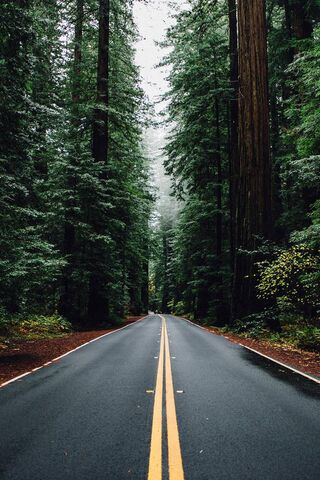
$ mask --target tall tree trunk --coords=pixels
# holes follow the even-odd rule
[[[148,312],[149,304],[149,246],[150,245],[146,244],[146,258],[143,259],[143,267],[142,265],[143,274],[141,292],[142,307],[143,309],[142,313],[146,313]]]
[[[292,31],[293,35],[297,40],[301,40],[306,39],[311,37],[313,32],[313,28],[312,21],[308,17],[307,12],[308,14],[308,6],[306,0],[296,0],[291,3],[291,19]]]
[[[97,76],[97,93],[96,106],[94,114],[92,137],[92,152],[95,162],[103,164],[107,164],[108,160],[109,120],[108,110],[109,104],[109,55],[110,15],[110,0],[100,0],[99,17],[99,34],[98,53]],[[100,267],[95,268],[100,261],[100,256],[98,251],[93,251],[93,270],[90,276],[89,287],[88,310],[87,315],[90,322],[94,324],[102,323],[109,319],[109,305],[107,287],[107,272],[103,271]],[[93,226],[97,234],[104,233],[100,230],[104,227],[103,222],[93,220]]]
[[[272,172],[270,156],[269,114],[268,95],[267,52],[265,6],[265,0],[239,0],[238,5],[239,40],[239,77],[240,81],[239,102],[239,132],[238,136],[239,158],[239,181],[236,208],[236,249],[233,294],[233,318],[240,318],[256,311],[259,307],[256,296],[254,275],[257,256],[255,251],[258,246],[258,237],[270,238],[272,234],[273,223],[272,216]]]
[[[162,240],[163,256],[164,261],[163,262],[163,270],[164,268],[163,277],[163,287],[161,303],[161,312],[164,313],[168,313],[169,292],[168,289],[168,271],[169,253],[168,238],[166,233],[164,231]]]
[[[235,219],[236,215],[235,206],[235,201],[238,184],[239,167],[238,144],[238,101],[239,83],[238,79],[239,75],[238,68],[238,50],[237,19],[236,0],[228,0],[229,22],[229,43],[230,65],[230,85],[231,89],[230,110],[230,119],[229,152],[230,192],[229,196],[230,200],[230,241],[231,263],[234,264],[235,238]]]
[[[288,64],[293,62],[294,58],[294,49],[291,44],[292,36],[292,30],[291,11],[291,7],[289,1],[290,0],[284,0],[284,2],[285,24],[289,41],[290,41],[290,45],[288,49]]]
[[[109,125],[109,117],[108,113],[109,99],[109,37],[110,33],[109,29],[110,5],[110,0],[100,0],[99,19],[99,37],[98,54],[97,77],[97,97],[96,101],[97,105],[94,116],[92,142],[92,151],[94,159],[97,162],[107,163],[108,149],[108,141],[109,137],[108,133]]]
[[[216,152],[217,174],[217,192],[216,196],[217,200],[216,230],[217,239],[216,242],[216,254],[219,261],[221,263],[222,247],[222,175],[221,152],[221,144],[220,121],[220,112],[219,101],[216,96],[215,102],[216,124]]]
[[[222,169],[221,146],[220,112],[219,100],[216,96],[215,103],[216,127],[216,153],[217,175],[217,183],[216,196],[217,204],[216,227],[216,254],[217,262],[216,260],[217,282],[217,298],[218,302],[216,310],[217,323],[221,324],[223,316],[225,318],[225,307],[223,297],[223,291],[222,262],[222,251],[223,247],[222,238]]]
[[[76,0],[76,18],[75,27],[74,50],[73,80],[72,87],[72,99],[73,119],[73,123],[76,129],[80,126],[79,106],[80,102],[81,86],[82,54],[83,29],[84,13],[84,0]]]
[[[73,286],[72,275],[74,268],[74,260],[73,256],[75,249],[76,236],[75,227],[75,203],[74,196],[76,192],[76,169],[80,154],[80,143],[79,134],[80,120],[79,107],[81,91],[82,46],[83,34],[84,6],[84,0],[76,0],[76,13],[74,37],[74,50],[72,90],[71,94],[72,100],[72,140],[75,145],[75,149],[70,158],[70,168],[67,174],[67,184],[70,197],[67,202],[65,217],[63,251],[67,261],[62,280],[62,291],[59,308],[60,314],[72,321],[78,320],[77,301],[75,287]]]

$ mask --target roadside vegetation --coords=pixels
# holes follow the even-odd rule
[[[20,0],[1,2],[0,11],[0,307],[1,335],[27,336],[60,335],[69,328],[69,322],[75,327],[109,326],[120,322],[130,312],[137,315],[147,311],[149,231],[148,224],[152,201],[148,177],[148,164],[142,144],[142,131],[147,119],[147,102],[139,84],[139,73],[134,63],[133,45],[137,34],[133,20],[131,2],[98,0]]]
[[[63,337],[72,332],[72,325],[60,316],[33,316],[26,319],[21,318],[15,319],[0,319],[0,347],[5,348],[18,341],[30,341],[42,339]]]

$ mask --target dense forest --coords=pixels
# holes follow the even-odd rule
[[[0,328],[31,318],[62,318],[76,326],[114,324],[130,313],[136,315],[152,310],[173,313],[218,326],[231,325],[234,329],[279,332],[289,326],[300,332],[306,344],[320,344],[320,80],[320,4],[318,0],[188,0],[184,6],[172,4],[175,20],[162,43],[164,57],[160,66],[168,69],[169,90],[161,93],[165,107],[160,121],[169,133],[163,152],[165,168],[172,181],[172,193],[179,205],[177,216],[163,210],[154,221],[155,193],[144,139],[153,111],[142,89],[134,49],[138,33],[134,23],[132,0],[3,0],[0,9]]]
[[[75,324],[95,324],[118,321],[128,309],[134,313],[148,310],[148,222],[152,198],[148,184],[148,169],[142,146],[142,131],[146,118],[146,102],[139,84],[139,74],[134,64],[133,44],[136,34],[130,1],[78,0],[66,2],[58,0],[20,0],[1,2],[0,66],[1,154],[0,301],[2,318],[21,318],[34,315],[50,316],[59,314]]]
[[[170,49],[162,64],[170,66],[169,91],[164,95],[168,105],[166,116],[169,131],[165,163],[167,173],[171,176],[174,195],[180,202],[180,212],[177,219],[163,213],[155,237],[157,245],[152,264],[152,300],[157,308],[220,326],[228,324],[241,333],[246,330],[259,334],[269,329],[274,332],[293,329],[301,344],[319,347],[320,275],[319,243],[320,239],[320,86],[319,82],[320,48],[320,5],[318,1],[284,0],[221,1],[198,0],[188,2],[188,8],[176,14],[176,24],[168,30],[163,46]]]

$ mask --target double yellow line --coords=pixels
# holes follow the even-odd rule
[[[165,371],[166,408],[167,426],[167,434],[168,454],[169,480],[184,480],[184,475],[180,444],[177,420],[174,395],[170,355],[169,343],[165,317],[159,315],[162,321],[160,347],[155,393],[150,452],[149,463],[148,480],[162,480],[162,440],[163,418],[163,397],[164,369]]]

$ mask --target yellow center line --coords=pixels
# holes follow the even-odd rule
[[[162,480],[162,441],[163,399],[164,367],[165,366],[166,403],[167,425],[168,460],[169,472],[169,480],[184,480],[184,475],[180,444],[177,420],[174,393],[168,335],[166,325],[166,321],[164,317],[160,315],[162,322],[160,348],[155,393],[152,427],[150,452],[149,461],[148,480]]]
[[[181,451],[175,403],[173,383],[168,335],[167,331],[165,318],[161,317],[164,323],[165,337],[165,360],[166,388],[166,403],[167,425],[168,449],[169,479],[172,480],[184,480],[184,474]]]
[[[159,357],[155,392],[152,428],[149,463],[148,480],[162,480],[162,414],[163,392],[164,355],[164,322],[162,318],[162,324]]]

